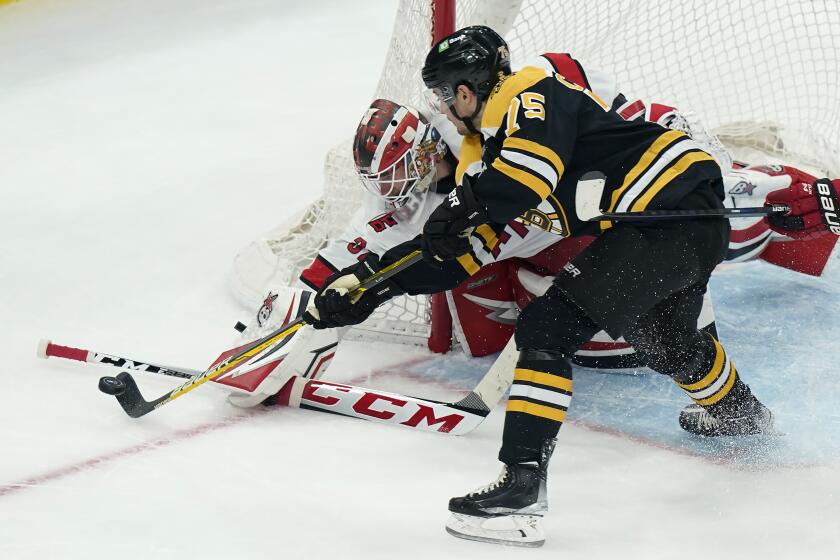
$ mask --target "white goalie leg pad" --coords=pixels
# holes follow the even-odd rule
[[[293,375],[307,379],[316,379],[324,373],[334,355],[339,338],[338,329],[318,330],[307,327],[296,331],[284,341],[266,349],[243,365],[213,380],[230,391],[229,401],[236,406],[249,407],[259,404],[280,391]],[[277,289],[269,291],[260,298],[261,305],[250,306],[257,309],[255,315],[242,335],[249,341],[257,339],[302,316],[313,296],[312,291],[284,286]]]
[[[252,387],[250,391],[239,390],[229,393],[228,402],[239,407],[254,407],[280,391],[293,376],[309,379],[317,379],[325,372],[335,353],[338,342],[338,335],[335,329],[316,330],[310,327],[297,330],[283,349],[284,355],[272,355],[269,359],[278,363],[269,369]],[[243,369],[245,374],[264,366],[260,364],[248,364]]]
[[[530,515],[513,515],[487,518],[453,513],[446,524],[446,531],[455,537],[482,542],[509,546],[530,547],[541,547],[545,542],[545,536],[540,521],[542,516]]]

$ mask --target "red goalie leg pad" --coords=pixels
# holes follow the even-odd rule
[[[501,351],[513,333],[518,311],[511,283],[512,261],[503,261],[486,265],[476,274],[450,292],[450,307],[454,327],[459,338],[468,353],[473,356],[484,356]]]
[[[767,247],[760,255],[761,259],[776,265],[805,274],[816,276],[821,275],[838,239],[836,235],[824,235],[818,238],[807,240],[771,241]]]

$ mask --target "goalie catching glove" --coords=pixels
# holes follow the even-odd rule
[[[316,329],[326,329],[359,324],[366,320],[381,303],[382,303],[405,292],[392,280],[384,280],[373,287],[351,297],[350,293],[362,281],[380,270],[379,257],[373,253],[368,253],[362,260],[328,277],[321,291],[315,296],[313,304],[306,312],[304,318]]]
[[[471,251],[470,235],[474,227],[488,222],[487,213],[483,206],[474,197],[468,178],[464,177],[464,185],[457,186],[437,208],[430,215],[424,226],[421,239],[423,256],[424,260],[435,266],[439,266],[443,261],[452,260]]]
[[[811,239],[821,236],[827,232],[840,236],[840,202],[837,191],[840,186],[840,180],[831,180],[826,178],[817,180],[812,184],[801,182],[795,183],[786,188],[770,192],[767,196],[765,206],[785,205],[791,209],[785,214],[770,215],[766,218],[769,226],[773,231],[795,239]]]

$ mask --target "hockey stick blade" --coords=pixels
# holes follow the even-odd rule
[[[126,375],[131,380],[126,382],[126,389],[123,393],[115,395],[126,413],[133,418],[138,418],[176,399],[203,384],[241,365],[255,356],[279,343],[307,324],[304,316],[279,328],[203,372],[189,379],[185,383],[151,402],[145,400],[130,375],[125,371],[116,377]],[[372,288],[401,271],[422,260],[421,251],[417,250],[387,266],[360,282],[356,288],[350,292],[351,297]]]
[[[156,401],[148,402],[144,399],[133,377],[127,372],[121,372],[114,378],[102,378],[99,384],[99,388],[103,393],[114,395],[125,412],[132,418],[138,418],[154,410],[161,400],[168,396],[162,397]]]
[[[578,217],[582,221],[589,221],[601,215],[600,205],[606,178],[602,172],[592,171],[584,174],[578,181],[575,196],[575,211]]]
[[[485,405],[479,409],[456,404],[371,389],[302,378],[295,378],[289,389],[279,396],[278,404],[309,410],[314,410],[381,423],[386,423],[423,431],[429,431],[454,435],[463,435],[472,431],[481,424],[490,411]]]
[[[372,421],[399,425],[405,427],[454,435],[465,435],[478,427],[500,401],[512,383],[516,360],[518,354],[512,337],[492,366],[469,394],[455,403],[448,403],[314,380],[296,378],[293,384],[288,384],[281,402],[290,406],[324,411]]]

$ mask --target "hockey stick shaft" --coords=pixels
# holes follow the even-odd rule
[[[192,369],[168,366],[147,362],[110,354],[56,344],[48,340],[42,340],[39,345],[38,356],[45,359],[51,357],[91,363],[108,365],[120,368],[159,374],[179,378],[188,379],[201,373],[201,371]]]
[[[765,216],[775,214],[783,214],[790,211],[789,207],[782,205],[757,207],[710,209],[680,210],[651,210],[639,212],[603,212],[598,216],[592,217],[587,221],[599,221],[603,220],[620,221],[658,220],[709,217],[720,217],[731,218]]]
[[[145,400],[128,372],[122,372],[115,378],[103,378],[100,382],[100,391],[115,395],[118,401],[128,415],[135,418],[142,416],[176,399],[203,384],[233,369],[291,335],[307,323],[303,316],[295,321],[281,327],[205,371],[189,379],[185,383],[166,394],[152,401]],[[419,250],[411,253],[380,270],[364,280],[350,293],[351,297],[373,288],[387,279],[421,260],[423,256]]]
[[[783,205],[776,205],[759,207],[673,210],[651,210],[635,212],[603,212],[600,206],[606,182],[606,178],[602,173],[595,171],[585,173],[578,181],[575,194],[575,208],[578,218],[583,221],[626,221],[661,220],[712,217],[719,217],[730,218],[764,216],[774,214],[784,214],[790,211],[790,207]]]

